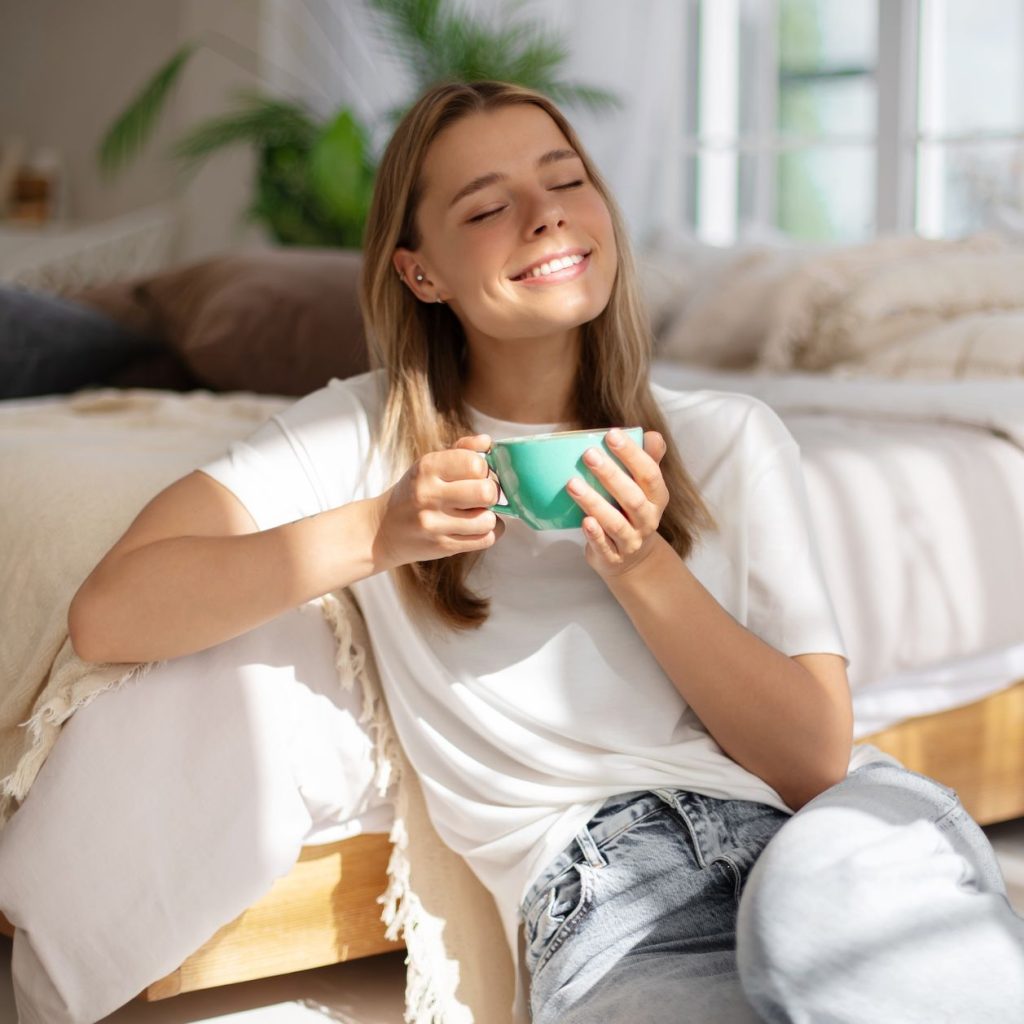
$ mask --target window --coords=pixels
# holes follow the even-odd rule
[[[999,223],[1024,230],[1024,5],[1020,0],[689,0],[687,71],[691,97],[684,128],[684,206],[689,222],[706,241],[722,244],[772,229],[807,239],[856,241],[880,232],[915,230],[928,236],[951,236]]]

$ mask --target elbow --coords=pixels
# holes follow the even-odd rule
[[[73,649],[78,658],[85,662],[98,663],[106,660],[96,643],[95,631],[92,627],[92,620],[96,617],[92,614],[90,598],[85,594],[86,584],[83,584],[75,594],[68,609],[67,622],[68,635]]]
[[[795,812],[817,797],[845,779],[848,767],[844,767],[843,771],[818,778],[814,782],[809,782],[798,788],[792,788],[780,794],[787,806]]]

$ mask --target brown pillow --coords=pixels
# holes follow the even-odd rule
[[[346,378],[370,369],[357,289],[363,254],[358,250],[289,247],[239,250],[153,275],[88,290],[72,296],[143,332],[157,335],[200,385],[217,391],[242,390],[267,394],[302,396],[320,387],[333,377]]]

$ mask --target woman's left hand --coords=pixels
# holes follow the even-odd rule
[[[658,526],[670,498],[659,464],[668,449],[660,432],[646,431],[642,448],[620,430],[611,429],[606,436],[608,446],[629,472],[625,471],[600,448],[587,449],[583,461],[621,508],[621,512],[578,476],[569,481],[568,492],[584,511],[583,529],[587,544],[585,555],[588,564],[604,578],[620,576],[634,568],[644,560],[658,541]],[[595,453],[598,461],[591,461]]]

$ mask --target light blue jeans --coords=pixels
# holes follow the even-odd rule
[[[543,872],[523,900],[533,1024],[855,1024],[1009,1024],[1024,1020],[1024,920],[1012,910],[992,846],[949,787],[902,767],[877,762],[861,767],[790,816],[758,802],[712,798],[681,789],[629,792],[612,797]]]

